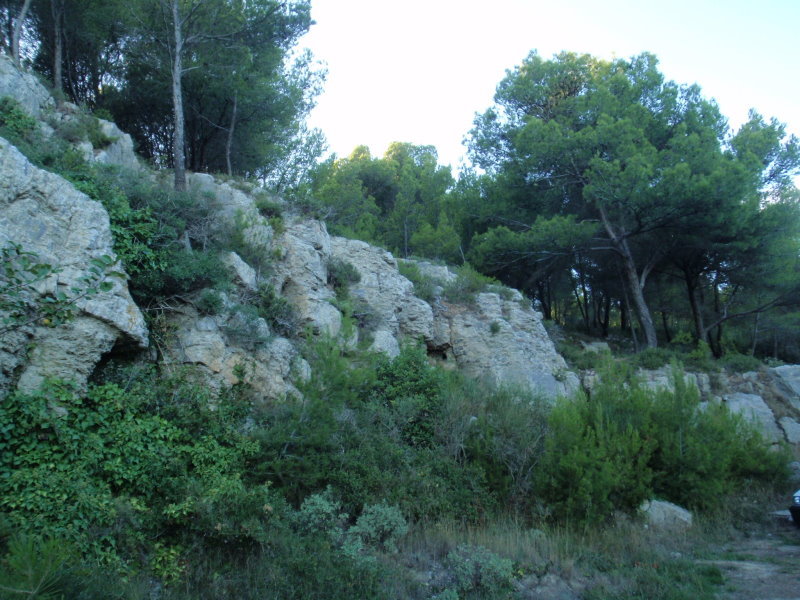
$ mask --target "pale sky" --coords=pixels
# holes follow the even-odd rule
[[[494,90],[507,71],[520,63],[533,48],[545,59],[562,50],[589,53],[602,58],[627,57],[646,51],[656,54],[665,77],[680,83],[699,83],[706,98],[715,98],[733,127],[745,121],[751,106],[767,118],[775,116],[793,133],[800,136],[800,0],[312,0],[312,17],[317,23],[300,42],[328,67],[328,81],[309,122],[326,134],[331,152],[345,157],[358,145],[368,145],[374,156],[381,156],[391,141],[435,145],[441,162],[457,169],[466,150],[461,143],[477,113],[491,106]]]

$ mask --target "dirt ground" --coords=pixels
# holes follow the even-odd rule
[[[725,583],[719,594],[719,599],[730,600],[800,600],[800,529],[788,523],[777,524],[774,530],[726,544],[717,549],[721,558],[702,561],[719,567],[725,578]]]

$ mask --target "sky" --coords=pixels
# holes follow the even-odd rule
[[[714,98],[734,129],[747,119],[749,108],[787,124],[788,131],[800,136],[800,0],[311,0],[314,24],[299,46],[310,49],[328,71],[326,85],[308,122],[326,133],[330,152],[346,157],[357,145],[367,145],[374,156],[381,156],[392,141],[436,146],[440,162],[457,170],[467,154],[462,144],[476,114],[490,108],[497,83],[533,49],[546,59],[563,50],[591,54],[604,59],[629,57],[646,51],[657,55],[664,77],[682,84],[699,83],[706,98]]]

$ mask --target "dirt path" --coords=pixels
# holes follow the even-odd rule
[[[702,561],[718,566],[723,573],[726,581],[724,587],[720,592],[719,598],[725,600],[800,600],[800,529],[790,526],[777,527],[774,532],[730,543],[720,548],[721,559]]]

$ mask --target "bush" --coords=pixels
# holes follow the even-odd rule
[[[338,298],[343,299],[347,297],[349,292],[349,285],[360,282],[361,278],[360,273],[352,263],[337,257],[329,259],[327,266],[327,281],[334,289]]]
[[[536,489],[556,517],[584,523],[606,519],[616,510],[634,511],[646,498],[659,497],[690,508],[711,508],[720,504],[726,496],[753,480],[771,484],[783,480],[788,461],[785,452],[773,452],[757,430],[718,404],[701,410],[697,388],[687,386],[681,372],[676,370],[673,377],[674,390],[648,390],[620,366],[612,366],[601,373],[599,385],[593,390],[590,403],[580,399],[558,401],[549,418],[549,434],[537,476]]]
[[[494,279],[483,275],[466,263],[457,269],[457,278],[444,286],[443,295],[449,302],[468,304],[474,303],[477,294],[488,290],[489,286],[497,285],[499,283]]]
[[[346,545],[353,549],[365,548],[384,552],[395,553],[398,549],[397,543],[408,533],[408,525],[399,508],[381,503],[373,505],[366,506],[354,525],[347,532],[347,540]]]
[[[218,291],[211,289],[207,289],[202,291],[199,297],[195,302],[195,306],[200,313],[204,315],[217,315],[224,309],[224,302],[222,297]]]
[[[401,275],[410,280],[414,286],[414,292],[416,296],[430,303],[434,301],[435,296],[436,283],[430,278],[422,274],[417,265],[412,262],[400,260],[398,263],[398,269]]]
[[[485,548],[478,546],[461,545],[447,555],[446,564],[454,579],[454,585],[460,596],[467,598],[490,598],[494,599],[511,598],[514,582],[512,561],[498,556]]]
[[[300,327],[299,322],[294,309],[287,299],[277,293],[272,285],[268,284],[260,284],[256,296],[256,306],[259,316],[265,319],[274,331],[278,334],[285,337],[289,337],[297,335]]]
[[[663,348],[647,348],[634,356],[631,363],[644,369],[653,370],[658,369],[670,363],[674,356],[671,351]]]
[[[757,371],[764,365],[757,357],[735,353],[724,354],[720,362],[727,370],[738,373]]]
[[[188,251],[184,249],[175,249],[164,255],[164,269],[144,271],[132,277],[132,284],[134,295],[137,299],[151,303],[210,287],[220,287],[230,284],[229,276],[218,254],[214,252]]]

